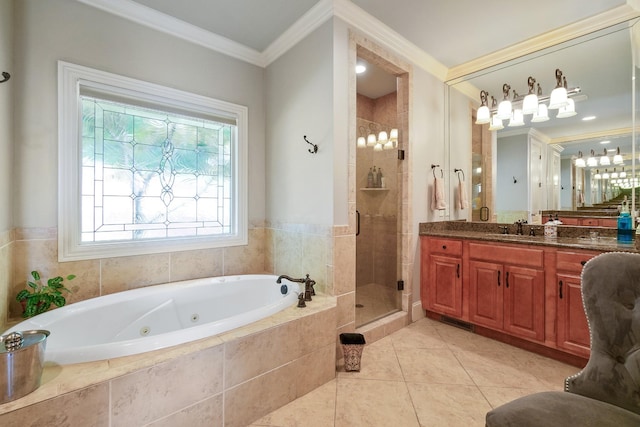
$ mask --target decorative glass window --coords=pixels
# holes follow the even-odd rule
[[[66,260],[128,255],[246,244],[246,108],[200,96],[74,65],[60,62],[60,161],[59,259]]]

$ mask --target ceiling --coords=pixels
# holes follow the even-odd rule
[[[320,8],[340,11],[355,7],[391,32],[396,34],[449,69],[549,32],[627,4],[627,0],[538,0],[534,2],[495,0],[458,0],[454,1],[432,0],[184,0],[119,0],[117,2],[140,5],[154,13],[160,12],[209,33],[221,36],[256,52],[268,52],[287,31],[304,22],[305,17]],[[610,71],[603,71],[603,67],[584,67],[577,72],[576,67],[562,65],[570,86],[574,84],[582,87],[588,101],[576,106],[577,111],[591,103],[594,110],[598,83],[601,87]],[[358,91],[374,99],[395,89],[395,79],[374,67],[358,78]],[[583,59],[576,63],[585,64],[584,59],[598,57],[600,65],[612,66],[617,54],[601,44],[598,51],[590,50],[579,52]],[[497,97],[503,82],[503,76],[493,74],[494,82],[488,75],[473,82],[475,87],[482,87]],[[508,80],[522,94],[526,89],[526,79],[530,69],[519,71],[517,81]],[[536,79],[553,79],[554,66],[537,71]],[[566,63],[570,63],[569,49],[556,55]],[[544,82],[543,88],[547,94],[553,83]],[[555,133],[547,123],[545,132]],[[594,73],[588,77],[585,72],[593,69]],[[569,130],[557,130],[558,135]],[[98,0],[79,0],[90,3]]]
[[[516,43],[575,22],[625,4],[625,0],[538,0],[534,3],[520,1],[488,0],[458,0],[454,1],[432,0],[350,0],[357,6],[383,23],[449,68],[502,49]],[[315,5],[329,0],[194,0],[131,0],[140,4],[164,13],[213,33],[223,36],[258,51],[265,49]]]

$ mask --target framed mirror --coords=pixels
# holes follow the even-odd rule
[[[449,82],[449,105],[451,117],[461,117],[460,97],[472,98],[471,130],[460,131],[460,122],[450,123],[450,141],[471,134],[473,157],[470,167],[473,172],[472,191],[474,202],[472,219],[511,223],[522,218],[534,224],[541,222],[540,212],[547,210],[574,210],[598,205],[624,192],[632,192],[633,206],[635,210],[636,149],[633,142],[634,68],[632,54],[633,33],[637,20],[631,20]],[[524,98],[532,90],[547,107],[551,93],[559,83],[567,89],[575,113],[571,113],[570,108],[548,109],[548,121],[535,114],[513,115],[516,110],[522,110]],[[482,90],[486,92],[486,103],[492,115],[496,114],[500,102],[506,97],[512,104],[510,117],[500,121],[503,127],[476,123]],[[593,154],[596,164],[587,167],[586,162]]]

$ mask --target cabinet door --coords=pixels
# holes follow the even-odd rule
[[[504,279],[502,265],[495,263],[481,261],[469,260],[469,313],[470,321],[477,324],[495,329],[502,329],[503,325],[503,283]]]
[[[588,325],[582,302],[580,276],[567,274],[557,274],[557,346],[560,348],[580,356],[589,357],[590,349],[590,337]]]
[[[427,305],[429,310],[444,314],[460,317],[462,316],[462,298],[461,259],[457,258],[434,255],[431,255],[429,265],[429,273],[428,298]]]
[[[543,270],[506,265],[504,269],[505,273],[504,282],[504,330],[513,335],[532,340],[544,341],[544,295],[545,283]]]

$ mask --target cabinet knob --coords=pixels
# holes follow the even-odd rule
[[[584,260],[580,262],[583,267],[585,265],[587,261],[585,260]]]
[[[443,245],[442,248],[444,250],[446,250],[447,246],[445,245]]]

